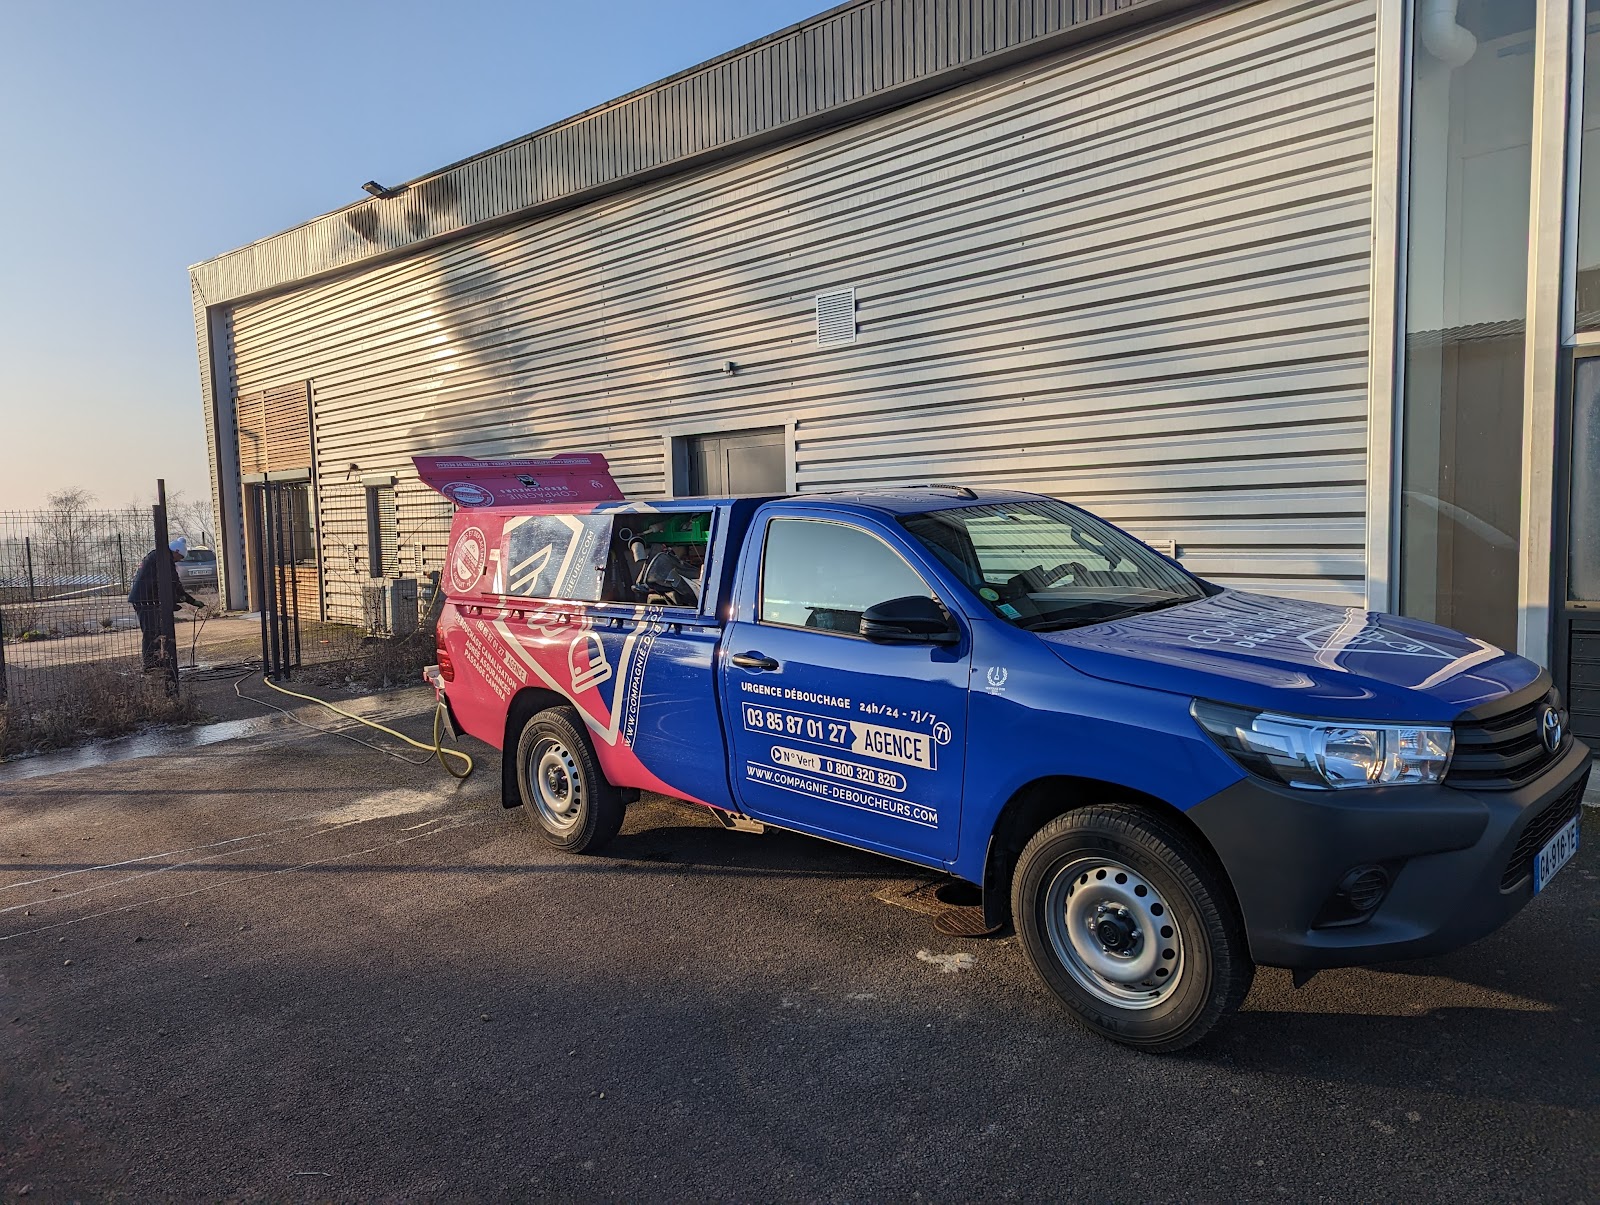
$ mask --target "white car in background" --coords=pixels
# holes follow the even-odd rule
[[[183,560],[177,562],[176,568],[180,579],[186,589],[216,589],[218,584],[215,550],[203,547],[190,547]]]

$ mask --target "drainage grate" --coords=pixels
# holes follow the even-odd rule
[[[855,291],[853,287],[819,294],[815,296],[816,341],[819,346],[827,346],[854,343],[857,335]]]
[[[982,906],[949,907],[935,916],[933,922],[934,928],[941,933],[952,936],[976,938],[991,935],[999,931],[1000,926],[987,924]]]
[[[930,918],[936,930],[944,935],[975,938],[992,935],[1000,931],[1000,926],[990,926],[985,923],[980,890],[974,885],[951,880],[941,880],[910,885],[898,884],[879,891],[875,896],[881,901],[919,913]]]

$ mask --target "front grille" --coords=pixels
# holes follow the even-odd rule
[[[1458,721],[1454,726],[1455,749],[1445,780],[1449,786],[1494,790],[1510,790],[1529,782],[1556,760],[1567,747],[1572,737],[1566,733],[1566,715],[1562,712],[1563,736],[1560,747],[1553,753],[1545,747],[1541,734],[1541,721],[1546,707],[1560,708],[1560,695],[1552,690],[1531,702],[1496,715]]]
[[[1509,890],[1531,874],[1533,858],[1544,845],[1579,812],[1587,780],[1585,775],[1558,798],[1538,813],[1524,830],[1506,864],[1501,879],[1501,890]]]

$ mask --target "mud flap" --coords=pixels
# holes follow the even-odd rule
[[[759,834],[765,832],[766,825],[741,813],[737,813],[714,807],[710,809],[718,821],[725,829]]]
[[[440,694],[439,699],[443,706],[444,726],[453,741],[458,741],[462,738],[463,734],[455,718],[447,695]]]
[[[454,715],[444,684],[444,679],[439,664],[425,666],[422,672],[423,681],[434,690],[437,705],[442,705],[445,729],[454,741],[459,741],[463,733]]]

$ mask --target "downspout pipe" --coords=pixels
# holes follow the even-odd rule
[[[1458,24],[1456,19],[1458,0],[1418,0],[1416,32],[1428,52],[1451,69],[1462,67],[1472,58],[1477,48],[1477,39],[1471,32]]]

